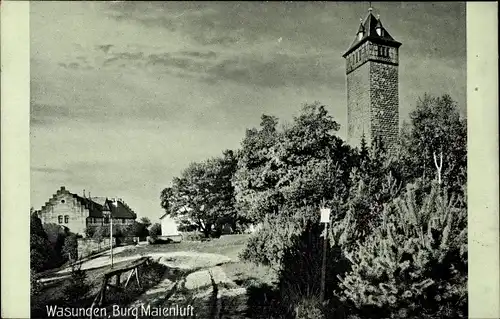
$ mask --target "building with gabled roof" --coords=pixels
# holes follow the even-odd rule
[[[136,220],[137,216],[135,212],[121,199],[110,199],[106,197],[92,197],[80,196],[70,192],[63,185],[36,213],[44,224],[51,223],[58,224],[68,229],[72,232],[85,236],[85,231],[88,226],[96,226],[109,225],[109,218],[105,215],[104,211],[111,211],[114,225],[119,225],[126,226],[131,224]],[[116,205],[111,204],[115,201]]]

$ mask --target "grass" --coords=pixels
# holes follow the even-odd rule
[[[128,250],[116,254],[117,257],[124,257],[128,256],[152,253],[160,253],[169,252],[188,251],[206,253],[211,253],[224,255],[234,260],[238,260],[238,253],[243,250],[249,237],[246,233],[242,235],[229,235],[203,242],[199,241],[183,241],[179,243],[159,244],[153,245],[137,246]]]

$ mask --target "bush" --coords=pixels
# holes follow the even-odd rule
[[[88,295],[91,287],[87,281],[87,276],[85,272],[81,268],[81,263],[77,263],[72,265],[70,280],[69,284],[64,287],[63,292],[65,299],[64,301],[69,305],[77,305],[80,300],[84,300]]]
[[[127,236],[123,238],[123,243],[126,245],[130,245],[137,244],[137,242],[134,237]]]
[[[173,242],[173,240],[169,238],[165,239],[158,239],[154,240],[151,244],[169,244]]]
[[[275,270],[279,270],[281,266],[282,258],[286,249],[291,245],[292,236],[296,234],[300,234],[300,225],[288,217],[266,215],[260,229],[251,235],[246,246],[239,256],[241,259],[269,266]]]
[[[305,298],[301,300],[298,304],[295,309],[295,319],[326,319],[324,307],[320,302],[318,298],[312,297],[314,298]]]
[[[341,297],[358,309],[361,315],[371,317],[398,318],[467,318],[467,217],[465,208],[457,208],[455,199],[448,199],[446,193],[441,191],[438,185],[433,185],[431,192],[426,195],[417,196],[423,185],[408,185],[406,193],[393,201],[391,205],[386,206],[382,214],[382,224],[356,249],[346,253],[352,264],[352,271],[341,279],[343,290]]]
[[[161,225],[158,223],[156,223],[152,225],[149,231],[149,235],[152,236],[150,237],[156,240],[160,235],[161,237]]]
[[[186,232],[182,233],[182,236],[183,240],[188,241],[200,241],[205,237],[201,232],[197,231],[192,231],[194,232]]]
[[[309,222],[303,232],[298,236],[293,236],[292,245],[286,249],[282,261],[282,266],[278,274],[278,286],[280,293],[282,302],[284,307],[282,311],[291,317],[294,310],[292,307],[302,302],[306,302],[313,301],[320,298],[322,266],[324,246],[324,226],[317,222]],[[349,264],[342,254],[340,247],[329,243],[327,246],[327,261],[325,271],[325,299],[336,303],[335,295],[340,292],[339,282],[336,276],[345,273],[349,270]],[[322,306],[322,313],[326,316],[326,308]],[[336,313],[335,318],[340,317]],[[297,308],[294,313],[297,315]]]

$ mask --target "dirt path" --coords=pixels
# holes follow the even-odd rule
[[[211,253],[201,253],[189,251],[138,254],[132,256],[113,258],[115,264],[127,261],[131,261],[148,255],[154,260],[168,267],[168,269],[159,283],[154,287],[146,291],[128,306],[138,307],[142,305],[154,307],[171,307],[175,305],[182,307],[190,306],[194,308],[194,313],[197,318],[237,318],[245,318],[243,314],[246,306],[246,289],[239,286],[228,277],[221,265],[231,262],[231,258],[224,255]],[[82,262],[81,269],[86,270],[94,269],[108,266],[111,262],[109,252],[95,258]],[[52,277],[42,279],[46,281],[61,279],[70,275],[71,267],[55,272]]]
[[[216,254],[187,252],[177,252],[173,253],[155,254],[150,255],[170,269],[158,285],[147,291],[129,306],[136,307],[147,304],[153,307],[192,307],[197,318],[236,318],[246,318],[244,314],[246,309],[246,289],[240,287],[229,278],[220,265],[232,261],[228,257]]]

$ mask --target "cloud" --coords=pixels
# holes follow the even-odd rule
[[[209,50],[209,51],[204,52],[196,51],[183,51],[179,52],[180,54],[191,57],[207,59],[213,59],[217,58],[217,53]]]
[[[58,63],[58,65],[64,68],[69,69],[77,69],[81,68],[82,65],[76,62],[72,62],[70,63]]]
[[[104,52],[104,53],[108,53],[109,51],[113,46],[112,44],[108,44],[106,45],[100,45],[96,46],[98,50],[100,50]]]
[[[32,172],[34,172],[46,174],[67,174],[71,173],[71,170],[61,168],[57,168],[45,167],[32,166],[31,169]]]
[[[250,54],[230,58],[223,61],[208,70],[211,81],[224,80],[228,80],[243,84],[247,84],[265,87],[272,87],[295,86],[300,87],[323,86],[344,81],[344,65],[337,65],[337,59],[325,56],[315,54],[309,55],[297,55],[282,53],[275,53],[264,57]]]

